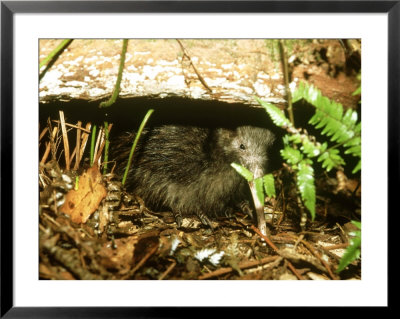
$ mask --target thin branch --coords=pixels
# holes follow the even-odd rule
[[[281,257],[279,256],[269,256],[260,260],[250,261],[239,263],[238,268],[241,269],[245,269],[263,265],[269,263],[276,261],[277,259],[281,259]],[[216,277],[227,274],[235,270],[231,267],[224,267],[198,277],[198,279],[202,280],[211,278]]]
[[[207,90],[211,93],[213,93],[212,89],[209,87],[204,79],[198,71],[187,52],[185,48],[179,39],[176,39],[181,48],[183,53],[183,57],[186,57],[189,61],[194,70],[200,81]]]
[[[264,239],[269,246],[279,255],[280,255],[279,249],[269,240],[269,238],[262,234],[259,229],[252,225],[251,227],[260,237]],[[288,266],[295,275],[299,280],[304,280],[304,278],[300,275],[296,269],[289,260],[287,260]]]
[[[284,40],[280,39],[279,42],[279,47],[281,56],[283,72],[284,76],[285,88],[288,106],[287,110],[289,115],[290,121],[295,128],[293,111],[292,104],[292,99],[291,92],[289,86],[289,71],[286,52],[284,44]]]

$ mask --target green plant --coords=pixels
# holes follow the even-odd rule
[[[96,135],[97,126],[95,125],[94,125],[91,133],[92,133],[91,139],[90,154],[90,165],[91,167],[94,163],[94,151],[95,147]]]
[[[267,174],[261,177],[254,179],[254,175],[251,171],[239,164],[235,163],[231,163],[231,166],[243,177],[250,183],[253,182],[256,190],[257,196],[261,203],[264,203],[265,194],[270,197],[275,197],[275,193],[274,178],[272,174]]]
[[[60,54],[68,47],[73,40],[74,39],[64,39],[47,57],[40,62],[39,67],[39,71],[44,66],[47,64],[47,67],[40,73],[39,77],[39,81],[43,78],[47,71],[53,64],[57,59]]]
[[[104,164],[103,169],[103,173],[104,175],[107,174],[108,165],[108,161],[109,143],[110,143],[109,138],[109,126],[107,121],[105,121],[104,124],[105,143],[104,156],[104,161],[103,159]]]
[[[231,163],[231,166],[241,175],[248,181],[249,187],[252,195],[255,208],[256,212],[258,228],[264,236],[268,234],[264,215],[264,206],[265,192],[269,197],[275,196],[274,178],[272,174],[268,174],[262,177],[254,178],[254,174],[249,170],[241,165],[235,163]]]
[[[352,94],[353,96],[361,94],[361,74],[360,72],[357,76],[357,78],[360,82],[360,84],[357,88]]]
[[[345,162],[340,153],[339,148],[343,148],[345,153],[359,158],[358,164],[354,167],[352,172],[355,173],[361,169],[361,124],[358,120],[358,115],[356,111],[349,109],[344,113],[342,105],[322,95],[320,91],[314,87],[300,82],[298,87],[292,94],[292,98],[293,102],[303,99],[314,106],[316,110],[314,116],[310,119],[309,123],[322,130],[322,134],[328,136],[331,142],[336,143],[329,147],[327,142],[320,143],[313,137],[303,130],[295,127],[292,123],[279,108],[256,97],[256,99],[265,109],[274,123],[288,132],[283,138],[284,146],[280,153],[284,159],[293,169],[296,173],[296,183],[302,200],[314,220],[315,216],[315,211],[316,195],[314,177],[313,160],[317,159],[318,162],[322,162],[322,167],[328,172],[334,168],[342,170]]]
[[[340,261],[338,267],[336,270],[337,274],[338,273],[345,269],[349,264],[361,256],[361,223],[356,221],[352,221],[352,225],[353,224],[359,229],[349,234],[353,237],[350,238],[350,243]]]
[[[122,79],[122,75],[125,62],[125,58],[128,44],[128,40],[124,38],[123,42],[120,61],[118,73],[116,83],[112,94],[109,100],[101,102],[99,105],[100,108],[103,108],[108,107],[115,103],[120,91],[120,84]]]
[[[138,142],[140,136],[147,122],[151,115],[154,111],[154,109],[149,109],[144,118],[141,124],[133,142],[130,152],[127,164],[125,168],[125,170],[122,181],[122,185],[124,185],[126,181],[126,180],[129,170],[133,157],[134,151]]]
[[[284,45],[287,51],[287,55],[290,56],[294,54],[301,56],[304,54],[303,51],[308,48],[312,40],[308,39],[265,39],[265,46],[272,61],[277,62],[281,60],[282,58],[279,46],[279,42],[284,42]]]

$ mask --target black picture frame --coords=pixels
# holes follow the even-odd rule
[[[258,12],[281,13],[388,13],[388,119],[388,197],[389,211],[399,213],[397,199],[399,186],[399,126],[400,58],[400,0],[395,1],[1,1],[1,160],[1,282],[1,317],[10,318],[99,318],[164,317],[173,318],[190,315],[191,310],[184,308],[169,308],[91,307],[83,308],[77,307],[57,308],[41,307],[27,308],[14,306],[13,297],[13,172],[13,127],[14,120],[13,109],[13,21],[15,13],[124,13],[129,12],[144,13],[148,12],[171,13],[183,13],[202,12],[211,13],[238,12],[254,13]],[[209,309],[193,312],[196,316],[210,314]],[[226,309],[221,310],[213,309],[212,316],[221,315],[222,310],[226,316]],[[246,316],[250,315],[247,309]]]

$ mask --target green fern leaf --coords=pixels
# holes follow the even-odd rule
[[[355,167],[352,171],[353,175],[354,174],[359,171],[361,170],[361,160],[359,160],[359,161]]]
[[[290,164],[292,165],[296,165],[298,163],[303,159],[303,155],[302,154],[299,150],[291,148],[290,146],[285,146],[285,148],[281,150],[281,154],[284,159]]]
[[[356,134],[360,134],[361,132],[361,122],[359,123],[355,126],[354,130]]]
[[[328,172],[333,169],[332,168],[336,167],[336,168],[340,166],[340,165],[344,165],[345,163],[343,159],[339,154],[339,150],[335,149],[329,149],[321,154],[318,158],[318,162],[322,162],[322,167],[326,169]]]
[[[312,142],[307,138],[306,138],[304,139],[303,139],[301,148],[300,149],[307,155],[311,158],[316,156],[320,155],[321,152],[319,147],[314,143]]]
[[[294,103],[300,100],[304,97],[305,93],[304,95],[305,86],[303,82],[300,82],[297,88],[293,91],[292,92],[292,103]]]
[[[263,185],[263,178],[261,177],[254,179],[254,184],[256,191],[257,196],[260,202],[260,203],[264,204],[265,197]]]
[[[274,180],[274,178],[272,174],[268,174],[263,176],[263,181],[265,193],[266,193],[268,197],[275,197],[276,195]]]
[[[324,142],[320,147],[320,152],[322,153],[326,151],[328,147],[328,146],[327,142]]]
[[[360,145],[356,145],[352,147],[347,149],[344,153],[347,154],[351,154],[358,157],[361,157],[361,147]]]
[[[252,181],[254,177],[253,173],[246,168],[239,164],[235,163],[231,163],[231,166],[243,177],[249,182],[251,182]]]
[[[313,172],[312,166],[308,162],[302,161],[298,164],[299,169],[297,173],[297,185],[300,192],[301,197],[305,205],[310,212],[313,221],[315,217],[315,212],[316,196]]]
[[[353,96],[361,94],[361,86],[357,88],[352,94]]]
[[[345,142],[355,136],[360,131],[360,127],[357,127],[357,132],[355,128],[358,117],[356,112],[350,109],[343,115],[343,106],[339,103],[337,103],[322,95],[320,91],[312,86],[307,86],[306,84],[300,83],[298,89],[294,91],[294,93],[297,101],[302,97],[309,103],[316,107],[315,115],[310,119],[309,123],[313,125],[318,129],[323,128],[322,133],[330,137],[331,141],[339,143]]]
[[[350,128],[353,128],[356,123],[358,119],[358,115],[357,112],[352,110],[353,109],[348,109],[342,119],[342,122],[347,126]]]
[[[296,144],[300,144],[302,141],[300,134],[294,134],[292,135],[287,135],[288,137],[288,141],[292,142]]]
[[[269,115],[274,124],[282,128],[291,127],[292,125],[289,119],[287,119],[283,111],[281,110],[277,107],[267,102],[262,101],[262,100],[257,97],[254,98],[260,103],[260,105],[264,107],[266,111]]]
[[[359,230],[355,231],[354,233],[354,237],[350,239],[350,244],[346,249],[346,250],[339,263],[338,267],[336,270],[337,274],[338,273],[345,269],[349,264],[355,260],[360,257],[361,251],[361,224],[360,222],[352,221],[353,224],[357,226]]]
[[[344,147],[361,146],[361,137],[359,136],[355,136],[355,137],[349,140],[345,143],[343,145]]]

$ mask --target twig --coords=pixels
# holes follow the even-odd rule
[[[156,252],[158,248],[158,244],[156,244],[152,249],[148,251],[148,252],[140,261],[133,269],[129,271],[130,272],[121,279],[126,279],[134,275],[135,272],[141,267],[142,267],[145,262]]]
[[[260,237],[264,239],[269,246],[279,255],[280,255],[279,249],[264,235],[253,225],[251,225],[251,227]],[[304,279],[298,272],[289,260],[287,260],[288,266],[295,275],[299,280],[304,280]]]
[[[282,213],[276,225],[276,227],[279,227],[281,223],[282,222],[285,215],[286,207],[285,194],[283,190],[283,186],[281,190],[282,204]]]
[[[200,81],[207,90],[211,93],[213,93],[212,89],[209,87],[204,79],[198,71],[191,59],[191,58],[187,53],[186,49],[185,48],[179,39],[176,39],[176,40],[179,44],[181,48],[183,53],[183,57],[185,57],[189,60],[190,64],[193,68]]]
[[[72,252],[62,248],[55,245],[49,240],[42,243],[41,247],[49,254],[59,263],[70,272],[77,278],[84,280],[91,280],[102,279],[100,276],[90,273],[81,268],[80,259],[75,256]]]
[[[292,105],[292,98],[289,86],[289,73],[287,59],[286,53],[283,41],[281,38],[279,41],[279,45],[281,56],[283,70],[285,85],[286,94],[288,105],[288,106],[287,110],[289,115],[290,121],[291,122],[293,126],[295,126]]]
[[[86,132],[90,134],[90,130],[87,129],[82,127],[78,124],[76,125],[68,123],[65,123],[65,125],[79,130],[82,131]],[[51,120],[54,122],[59,124],[61,122],[58,120]],[[81,123],[80,121],[77,123]]]
[[[45,163],[50,152],[52,141],[48,142],[43,156],[40,162],[40,164],[44,164]],[[54,127],[51,136],[50,140],[53,139],[53,141],[55,136],[56,136],[58,129],[58,127]]]
[[[39,136],[39,143],[40,141],[48,130],[48,127],[44,128],[46,129],[43,129]]]
[[[50,221],[59,228],[60,226],[60,224],[50,216],[46,213],[43,213],[43,216]]]
[[[322,263],[327,270],[330,276],[333,280],[336,280],[337,278],[332,272],[327,262],[321,258],[320,254],[316,251],[312,245],[303,239],[300,239],[300,242],[309,249],[312,254]],[[292,237],[292,238],[297,241],[298,240],[295,236],[291,235],[288,236]]]
[[[174,260],[171,264],[162,275],[157,279],[162,280],[163,280],[172,269],[176,266],[176,262]]]
[[[349,246],[349,243],[341,243],[343,244],[339,244],[328,246],[322,246],[320,247],[324,250],[330,251],[330,250],[346,248]]]
[[[239,263],[238,268],[241,269],[246,269],[276,261],[276,260],[282,258],[279,256],[270,256],[264,258],[260,260],[250,261]],[[231,267],[223,267],[225,268],[220,268],[217,270],[203,275],[198,278],[198,279],[202,280],[220,276],[231,272],[235,270]]]

